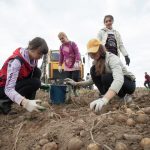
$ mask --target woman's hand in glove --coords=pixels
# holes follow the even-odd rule
[[[62,72],[62,66],[58,66],[58,70],[61,74]]]
[[[75,62],[74,64],[74,68],[77,69],[81,68],[80,67],[80,62]]]
[[[75,86],[77,86],[77,82],[76,82],[73,80],[69,78],[66,78],[64,81],[69,84]]]
[[[30,112],[34,111],[45,110],[45,107],[38,105],[37,102],[41,102],[41,100],[35,100],[23,99],[21,103],[21,104],[23,107],[24,108],[28,111]]]
[[[108,100],[107,99],[103,97],[104,98],[100,98],[96,100],[94,100],[94,101],[90,103],[90,109],[95,111],[96,113],[100,112],[104,104],[105,106],[108,102]]]

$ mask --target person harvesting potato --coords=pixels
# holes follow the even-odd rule
[[[135,77],[131,72],[127,71],[126,67],[123,65],[119,57],[110,52],[106,51],[104,45],[103,47],[102,42],[97,39],[92,39],[88,42],[87,47],[87,52],[90,57],[94,60],[93,65],[90,70],[91,77],[90,79],[86,81],[76,82],[70,79],[66,79],[67,82],[75,86],[87,86],[91,84],[95,84],[98,89],[103,96],[100,98],[90,103],[90,108],[96,112],[102,111],[101,110],[104,105],[107,105],[110,100],[116,95],[117,95],[121,98],[123,98],[127,101],[131,101],[131,95],[135,90],[136,86]]]
[[[62,44],[61,43],[60,50],[60,54],[58,70],[61,74],[62,70],[62,65],[64,62],[64,70],[65,76],[66,78],[70,78],[74,80],[75,81],[79,81],[80,77],[80,66],[81,58],[79,50],[77,44],[74,42],[69,40],[67,36],[64,32],[60,32],[58,35],[58,37]],[[73,91],[75,96],[79,96],[78,95],[76,91],[76,89],[77,88],[73,87]]]
[[[36,103],[40,101],[38,100],[34,100],[35,98],[36,91],[40,88],[41,84],[40,78],[41,74],[41,70],[37,67],[37,63],[40,58],[42,58],[43,55],[48,53],[48,48],[47,44],[45,40],[39,37],[36,37],[30,41],[27,47],[28,48],[17,48],[13,53],[5,62],[0,71],[0,110],[3,114],[7,114],[9,113],[11,109],[11,105],[13,102],[16,103],[24,108],[28,111],[30,112],[34,111],[38,111],[39,109],[43,109],[45,108],[41,106]]]

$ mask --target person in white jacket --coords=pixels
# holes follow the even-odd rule
[[[90,108],[96,112],[97,112],[101,111],[102,107],[108,103],[115,95],[117,95],[121,98],[123,98],[127,102],[131,102],[132,100],[131,94],[135,91],[136,86],[135,77],[132,73],[128,71],[124,65],[122,63],[119,57],[105,50],[105,48],[102,44],[102,42],[97,39],[92,39],[88,42],[87,47],[87,52],[88,54],[94,61],[93,65],[90,70],[91,77],[90,79],[86,81],[76,82],[70,79],[66,79],[67,83],[68,83],[75,86],[87,86],[91,84],[95,84],[95,85],[101,93],[102,97],[90,103]]]
[[[119,56],[120,56],[120,52],[122,53],[125,58],[126,64],[127,65],[131,64],[130,63],[130,59],[128,54],[124,46],[120,35],[119,32],[114,29],[113,30],[112,24],[113,26],[114,19],[112,15],[106,15],[104,18],[104,20],[105,28],[101,29],[98,34],[98,38],[101,42],[102,40],[103,45],[105,45],[105,46],[107,50],[107,51],[111,52],[116,55]]]

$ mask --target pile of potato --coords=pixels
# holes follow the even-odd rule
[[[150,112],[150,107],[146,107],[144,108],[143,108],[137,111],[133,111],[132,109],[128,108],[125,109],[125,114],[119,114],[116,119],[117,119],[118,122],[126,123],[129,126],[135,126],[137,124],[147,124],[150,118],[149,116]],[[126,140],[140,141],[139,145],[145,150],[150,150],[150,138],[144,138],[140,135],[128,134],[124,134],[123,137]],[[123,143],[120,142],[116,143],[116,145],[115,150],[129,150],[127,146]]]
[[[133,127],[137,125],[138,124],[147,124],[150,118],[149,116],[150,112],[150,107],[145,107],[147,108],[143,108],[137,111],[127,108],[125,109],[125,113],[119,113],[115,114],[115,118],[114,118],[111,116],[109,116],[109,122],[111,117],[111,121],[125,124],[130,127]],[[115,145],[115,150],[130,150],[130,148],[124,143],[127,143],[129,142],[127,141],[134,141],[139,142],[139,147],[142,147],[143,149],[144,150],[150,150],[150,138],[146,137],[144,137],[141,135],[137,135],[130,133],[132,134],[123,134],[122,136],[125,141],[124,142],[116,142]],[[83,141],[79,138],[81,137],[75,136],[77,137],[72,137],[66,144],[66,149],[69,150],[81,150],[86,148],[88,150],[103,150],[104,145],[102,145],[95,143],[90,143],[89,145],[85,145]],[[58,145],[54,142],[50,142],[46,139],[43,139],[39,141],[39,146],[42,147],[42,150],[57,150],[59,149],[59,145]],[[78,118],[77,123],[81,125],[84,124],[85,124],[85,122]]]

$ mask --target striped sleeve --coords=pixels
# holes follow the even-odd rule
[[[21,102],[24,97],[19,94],[15,89],[16,84],[18,77],[21,66],[21,64],[19,60],[17,59],[13,59],[15,60],[11,60],[8,64],[7,73],[7,78],[5,88],[5,94],[14,102],[20,105]]]

